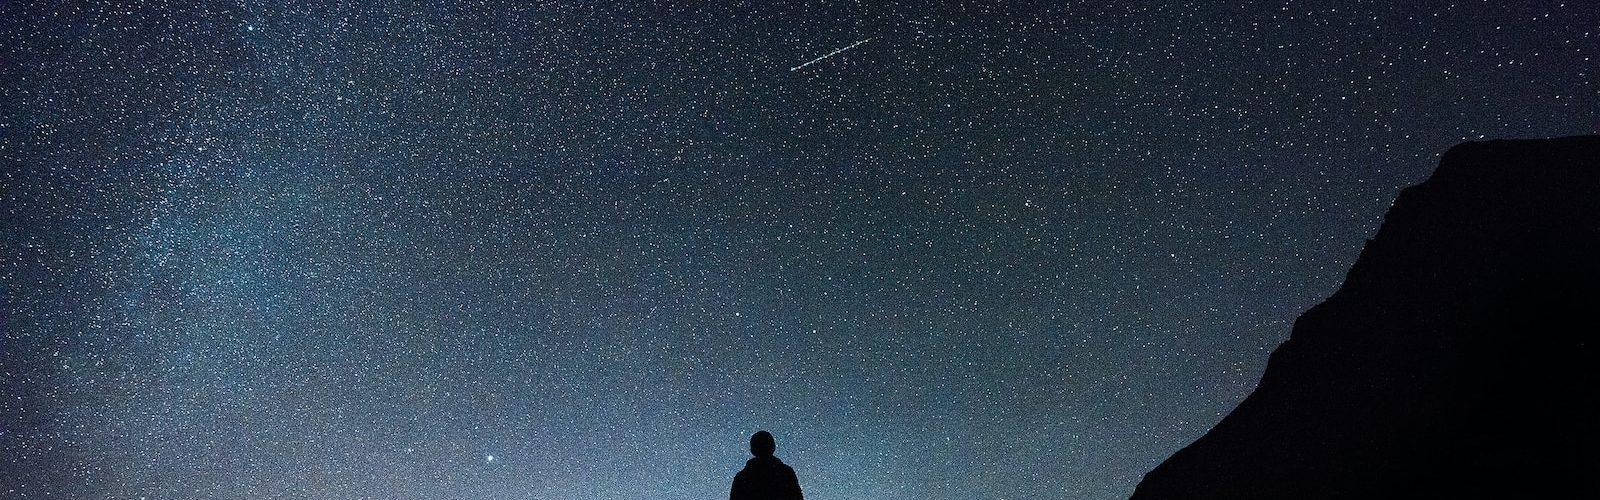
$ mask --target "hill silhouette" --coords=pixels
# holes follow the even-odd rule
[[[1449,149],[1430,180],[1403,190],[1336,293],[1298,318],[1289,339],[1274,351],[1257,389],[1209,432],[1147,474],[1132,499],[1400,498],[1600,498],[1600,368],[1595,349],[1600,336],[1600,135],[1556,139],[1474,142]]]

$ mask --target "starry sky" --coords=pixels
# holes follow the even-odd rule
[[[1584,2],[899,2],[6,2],[0,3],[0,280],[0,495],[9,498],[712,498],[724,496],[754,430],[771,430],[811,499],[1124,498],[1155,464],[1204,432],[1248,393],[1297,314],[1333,292],[1398,189],[1426,178],[1443,150],[1465,139],[1593,134],[1600,123],[1600,12]]]

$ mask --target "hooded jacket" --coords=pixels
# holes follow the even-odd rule
[[[758,456],[748,461],[744,469],[737,473],[734,479],[729,500],[803,500],[802,492],[796,475],[793,469],[774,456]]]

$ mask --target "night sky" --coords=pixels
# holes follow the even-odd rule
[[[1399,188],[1425,179],[1443,150],[1463,140],[1592,134],[1600,122],[1600,10],[1587,2],[1225,2],[967,6],[905,2],[400,3],[356,5],[349,2],[0,3],[0,279],[0,496],[7,498],[721,498],[744,461],[750,432],[769,429],[811,499],[1120,498],[1146,471],[1208,429],[1251,390],[1273,346],[1287,338],[1294,316],[1333,292]]]

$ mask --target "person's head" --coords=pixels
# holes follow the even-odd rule
[[[768,457],[774,454],[776,446],[773,436],[768,431],[758,431],[750,437],[750,449],[752,454],[758,457]]]

